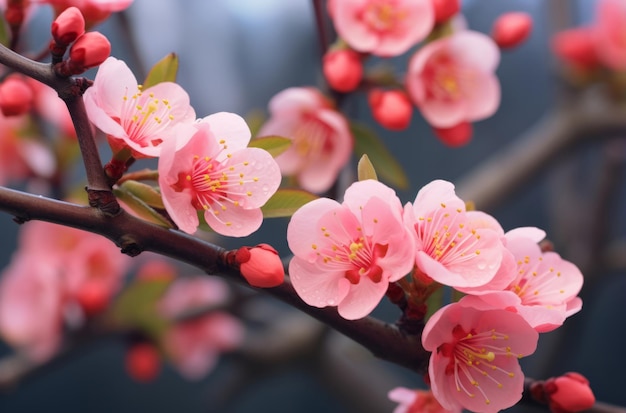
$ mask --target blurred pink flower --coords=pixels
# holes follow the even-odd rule
[[[626,3],[622,0],[600,0],[597,4],[597,14],[594,26],[595,41],[598,55],[600,59],[608,68],[619,71],[626,70]]]
[[[386,292],[388,284],[405,276],[413,268],[414,241],[402,218],[402,204],[392,189],[377,181],[367,180],[353,183],[346,191],[343,204],[327,198],[320,198],[305,205],[293,215],[287,229],[287,239],[291,250],[295,256],[290,262],[289,271],[292,283],[298,295],[308,304],[315,307],[338,306],[339,315],[347,319],[358,319],[366,316],[376,307]]]
[[[511,406],[518,402],[523,394],[524,375],[519,365],[518,358],[532,354],[536,349],[538,334],[519,314],[500,309],[479,310],[466,303],[465,298],[457,303],[448,305],[438,310],[427,322],[422,335],[422,343],[425,349],[432,352],[429,364],[429,375],[432,392],[444,408],[451,409],[462,407],[475,412],[493,413]]]
[[[197,211],[204,211],[204,218],[211,228],[222,235],[238,237],[246,236],[257,230],[261,225],[263,218],[260,208],[275,192],[280,184],[281,176],[277,163],[267,151],[257,148],[247,148],[251,135],[246,122],[238,115],[223,112],[207,116],[196,124],[196,133],[183,147],[177,150],[178,142],[171,140],[165,143],[164,150],[158,164],[160,186],[165,206],[172,219],[183,232],[194,233],[197,229],[199,222]]]
[[[406,81],[407,91],[430,125],[440,128],[449,128],[466,121],[471,122],[484,119],[494,114],[500,104],[500,84],[494,72],[499,62],[500,52],[493,40],[484,34],[472,31],[461,31],[434,41],[419,49],[410,60]]]
[[[195,110],[190,106],[188,94],[177,84],[170,82],[162,82],[144,90],[140,88],[133,74],[124,62],[110,56],[100,67],[95,77],[93,85],[84,93],[85,105],[90,121],[107,135],[110,145],[115,153],[127,146],[135,158],[156,157],[160,155],[162,143],[168,140],[176,140],[178,148],[182,147],[194,131],[191,125],[195,120]]]
[[[197,380],[206,375],[215,365],[221,353],[235,349],[241,344],[244,334],[244,327],[237,319],[226,313],[219,311],[213,311],[201,316],[177,323],[167,331],[165,338],[165,348],[182,375],[191,380]],[[220,305],[226,301],[228,294],[228,290],[225,284],[219,279],[202,276],[191,278],[181,278],[174,281],[160,301],[159,308],[162,315],[170,319],[175,319],[186,311]]]
[[[408,226],[413,229],[416,239],[416,265],[421,273],[442,284],[457,288],[486,286],[493,281],[501,266],[505,250],[502,240],[503,231],[495,219],[484,213],[471,211],[466,213],[465,203],[455,195],[453,183],[437,179],[423,187],[419,192],[405,220]]]
[[[556,252],[542,252],[537,242],[541,240],[546,235],[543,231],[533,228],[534,232],[540,236],[530,236],[524,227],[506,233],[506,248],[513,253],[516,265],[513,269],[514,277],[510,284],[501,291],[487,292],[480,295],[480,299],[495,307],[510,309],[515,308],[518,313],[525,318],[528,323],[539,332],[545,332],[553,330],[563,324],[567,317],[576,313],[582,308],[582,300],[577,296],[583,284],[583,276],[579,269],[572,263],[562,259]]]
[[[399,405],[394,409],[393,413],[461,413],[461,409],[460,407],[449,410],[448,409],[444,409],[434,396],[431,391],[425,390],[414,390],[402,387],[397,387],[389,392],[388,396],[391,401],[399,403]]]
[[[107,19],[111,13],[124,10],[132,4],[133,0],[33,0],[33,3],[46,3],[51,5],[54,9],[57,16],[66,9],[70,7],[77,7],[81,12],[85,18],[87,27],[90,27]]]
[[[337,0],[332,3],[331,15],[336,29],[340,37],[352,48],[360,52],[369,52],[376,55],[386,57],[396,56],[404,53],[410,48],[426,38],[434,26],[434,12],[431,0]]]
[[[270,117],[260,130],[257,136],[279,135],[293,140],[292,146],[276,158],[282,173],[288,176],[295,176],[300,186],[305,190],[318,193],[326,191],[333,185],[340,171],[350,159],[353,145],[353,139],[346,119],[332,107],[330,103],[316,88],[289,88],[278,93],[269,102]]]
[[[27,357],[35,361],[44,361],[53,355],[58,349],[61,342],[63,315],[63,290],[61,285],[62,281],[57,266],[49,262],[46,256],[35,256],[25,252],[21,252],[14,255],[10,264],[3,272],[0,282],[0,337],[15,348],[25,353]]]

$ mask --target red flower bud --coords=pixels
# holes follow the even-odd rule
[[[413,106],[408,96],[404,91],[398,90],[392,90],[372,89],[368,95],[368,102],[374,119],[382,126],[390,130],[398,131],[406,129],[409,125],[413,114]]]
[[[110,303],[112,291],[100,282],[92,281],[93,282],[88,282],[81,286],[80,290],[77,292],[76,299],[86,315],[91,316],[98,314],[104,311]]]
[[[599,66],[599,60],[596,48],[593,30],[590,28],[580,28],[570,29],[557,33],[553,38],[551,43],[552,49],[556,56],[568,63],[583,69],[591,69]]]
[[[274,248],[267,244],[260,244],[254,247],[243,247],[238,250],[235,255],[235,261],[239,264],[241,273],[252,287],[267,288],[275,287],[283,283],[284,279],[284,268],[278,253]]]
[[[363,77],[363,68],[360,55],[355,51],[347,49],[333,50],[326,53],[323,59],[323,73],[330,87],[340,92],[350,92],[357,88]]]
[[[125,367],[129,375],[136,381],[145,383],[154,380],[157,376],[160,370],[160,357],[156,348],[150,343],[140,343],[134,344],[128,349],[125,360]]]
[[[0,85],[0,110],[4,116],[19,116],[29,111],[32,107],[34,96],[32,89],[20,76],[8,76]]]
[[[438,24],[444,22],[448,20],[453,16],[459,13],[461,7],[460,0],[431,0],[432,2],[435,18],[435,23]]]
[[[460,147],[466,145],[470,140],[472,136],[473,132],[473,128],[471,123],[467,122],[462,122],[450,128],[441,128],[433,127],[433,131],[442,142],[448,146],[453,147]]]
[[[595,397],[590,387],[587,379],[579,373],[570,372],[561,376],[547,380],[544,385],[544,393],[548,400],[550,408],[553,413],[573,413],[583,411],[592,407],[595,402]]]
[[[511,12],[500,15],[494,23],[492,31],[492,36],[497,45],[501,48],[510,48],[518,46],[527,39],[532,29],[533,22],[531,16],[524,12]]]
[[[61,46],[67,46],[85,33],[85,21],[83,15],[77,7],[69,7],[60,14],[53,22],[51,28],[51,33],[55,42]]]
[[[82,73],[88,69],[99,65],[105,61],[109,56],[111,51],[111,45],[107,38],[99,32],[87,32],[76,40],[70,48],[69,57],[66,68],[69,70],[63,74],[69,73],[69,75]]]

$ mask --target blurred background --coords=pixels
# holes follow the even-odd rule
[[[396,386],[417,387],[423,384],[418,374],[373,358],[359,346],[272,299],[264,297],[254,302],[254,312],[274,320],[264,337],[276,337],[271,358],[226,355],[207,377],[191,383],[166,364],[157,379],[149,383],[136,383],[124,370],[125,341],[115,337],[101,340],[27,378],[12,389],[0,390],[0,412],[159,412],[341,412],[392,411],[394,404],[386,400],[386,392]],[[582,294],[584,309],[556,331],[541,336],[537,353],[522,361],[527,376],[545,378],[575,370],[588,377],[598,400],[626,406],[626,394],[623,390],[626,358],[620,356],[626,346],[626,280],[622,246],[626,233],[624,156],[626,152],[624,134],[583,139],[551,158],[502,196],[491,199],[482,208],[499,220],[505,230],[523,226],[536,226],[545,229],[556,250],[565,258],[579,265],[587,277]],[[320,84],[320,52],[311,0],[187,0],[178,2],[163,0],[136,0],[122,16],[114,16],[96,28],[112,40],[112,55],[126,61],[139,77],[167,53],[176,52],[180,59],[178,82],[188,91],[199,118],[221,110],[245,115],[257,110],[266,111],[267,102],[274,94],[288,87]],[[582,95],[565,84],[550,49],[550,36],[556,31],[593,20],[594,0],[463,0],[463,14],[470,28],[489,34],[494,19],[505,11],[526,11],[534,17],[534,30],[528,41],[516,49],[504,52],[497,73],[502,86],[502,102],[496,115],[475,125],[472,143],[454,150],[442,144],[417,112],[408,131],[388,132],[371,121],[365,98],[350,99],[349,115],[373,126],[408,173],[411,189],[397,192],[403,202],[413,201],[418,189],[435,178],[457,182],[462,197],[476,193],[468,177],[503,152],[512,157],[512,144],[537,133],[536,127],[561,106]],[[259,232],[245,239],[214,239],[216,243],[231,248],[267,241],[287,256],[285,233],[287,220],[277,219],[265,223]],[[17,227],[8,214],[0,214],[0,266],[7,266],[15,246]],[[45,37],[52,17],[52,11],[42,8],[30,23]],[[390,305],[382,304],[374,315],[392,322],[400,314]],[[406,66],[408,56],[392,60],[399,70]],[[11,349],[0,345],[0,356],[9,356]],[[531,411],[526,406],[510,411]],[[514,150],[525,151],[524,143]]]

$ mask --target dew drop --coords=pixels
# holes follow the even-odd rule
[[[264,194],[267,194],[269,190],[269,186],[266,184],[262,186],[262,190]]]
[[[327,301],[327,305],[329,306],[333,306],[335,305],[335,301],[334,299],[330,299]]]

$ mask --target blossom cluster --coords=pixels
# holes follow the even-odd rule
[[[419,190],[414,201],[403,206],[394,191],[378,181],[364,180],[352,184],[346,191],[342,204],[324,197],[311,202],[295,212],[288,226],[287,239],[294,256],[289,265],[291,281],[298,295],[309,305],[318,307],[335,306],[342,317],[352,319],[364,318],[378,305],[392,282],[403,288],[409,303],[426,304],[427,292],[442,286],[451,287],[465,295],[460,300],[438,309],[427,321],[422,336],[423,347],[432,353],[429,366],[429,376],[434,396],[443,407],[450,410],[464,408],[480,412],[494,412],[515,404],[521,397],[524,379],[517,359],[534,353],[539,333],[550,331],[562,325],[566,318],[582,309],[582,302],[578,296],[584,277],[575,265],[551,251],[543,251],[539,243],[546,234],[538,228],[524,227],[505,232],[495,218],[483,212],[470,210],[455,193],[453,183],[441,180],[433,181]]]
[[[125,161],[130,158],[158,158],[159,185],[165,208],[173,221],[182,231],[193,234],[199,226],[198,211],[202,214],[207,224],[218,234],[239,237],[249,235],[260,227],[263,217],[260,208],[278,188],[281,178],[279,167],[267,150],[247,147],[252,134],[244,119],[233,113],[217,113],[198,119],[185,90],[174,82],[162,82],[146,88],[139,85],[132,72],[123,61],[110,57],[100,66],[93,83],[84,96],[86,110],[91,122],[105,133],[116,158]]]

